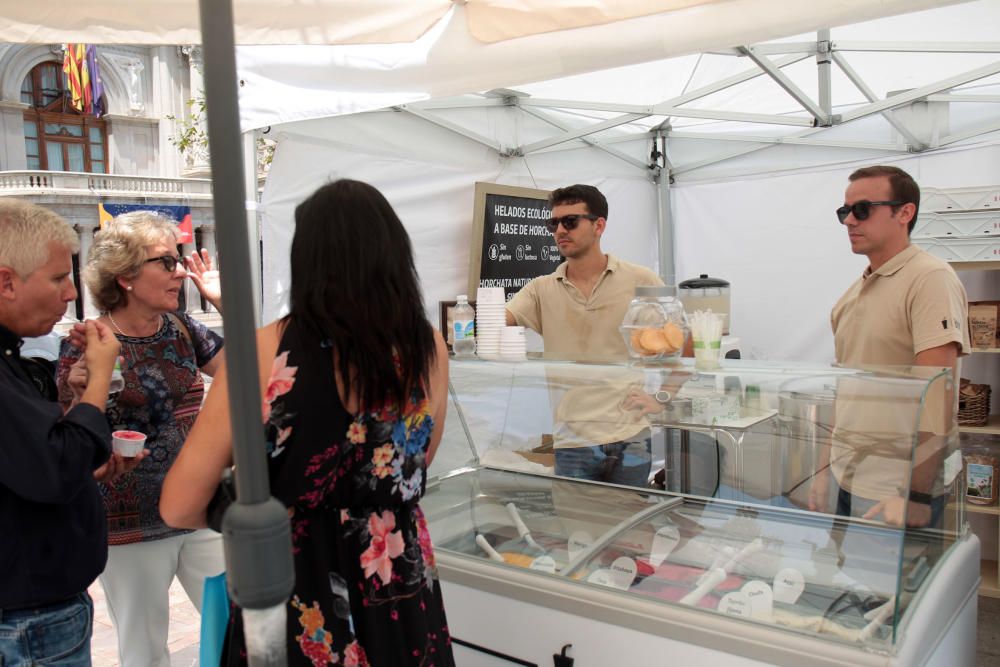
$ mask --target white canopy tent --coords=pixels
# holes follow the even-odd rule
[[[4,21],[0,26],[0,42],[169,44],[202,43],[205,48],[205,80],[220,249],[228,255],[223,280],[229,383],[240,501],[227,512],[227,564],[236,601],[248,611],[284,607],[290,573],[288,524],[284,509],[269,496],[257,409],[260,403],[249,303],[250,263],[239,247],[247,248],[242,222],[244,195],[235,102],[236,72],[230,57],[232,44],[307,44],[408,42],[423,34],[416,50],[385,51],[379,46],[332,52],[312,68],[303,60],[270,64],[267,56],[251,69],[243,60],[244,129],[336,113],[476,92],[714,49],[742,48],[768,40],[951,3],[936,0],[843,0],[815,3],[787,0],[443,0],[232,0],[79,0],[73,3],[2,0]],[[283,192],[278,170],[268,186],[263,211],[269,229],[288,228],[291,197],[348,168],[384,164],[389,177],[393,165],[408,181],[372,181],[386,189],[407,221],[417,220],[404,203],[408,188],[430,206],[430,196],[462,202],[449,184],[474,181],[483,172],[502,182],[530,181],[548,187],[569,172],[607,189],[617,216],[646,225],[653,201],[660,203],[660,239],[665,251],[667,177],[640,193],[646,175],[628,177],[589,158],[597,152],[638,172],[651,143],[648,131],[597,138],[605,144],[622,139],[610,152],[594,147],[593,130],[606,130],[651,117],[662,134],[674,129],[661,121],[674,117],[686,102],[669,96],[659,109],[581,109],[598,117],[605,113],[628,117],[600,121],[587,132],[580,129],[579,110],[545,117],[545,123],[566,126],[562,140],[586,137],[584,147],[562,151],[562,141],[540,138],[518,119],[494,133],[523,154],[548,151],[536,158],[468,151],[484,136],[492,138],[497,113],[521,113],[522,104],[482,109],[476,132],[452,126],[447,118],[435,124],[471,144],[450,152],[428,139],[419,167],[435,164],[436,180],[399,167],[401,135],[368,147],[338,131],[315,143],[322,152],[306,153],[310,140],[289,127],[273,168],[285,170]],[[765,51],[748,50],[743,53],[798,102],[812,118],[804,126],[835,126],[831,78],[821,74],[815,99],[790,81]],[[428,258],[461,258],[469,246],[455,233],[451,244],[423,243],[412,223],[426,283]],[[997,74],[988,65],[908,94],[914,101]],[[467,214],[428,209],[422,228],[467,229]],[[862,91],[876,102],[846,112],[840,121],[885,111],[908,95],[884,100],[873,91]],[[622,255],[633,256],[642,248],[624,246],[633,238],[651,246],[643,227],[629,232],[621,226]],[[268,647],[251,647],[251,664],[272,663]],[[703,120],[748,122],[747,116],[702,116]],[[348,68],[367,63],[361,77],[347,77]],[[347,86],[329,97],[332,76]],[[993,44],[959,50],[997,53]],[[817,51],[826,54],[830,45],[822,32]],[[778,121],[771,110],[773,125],[804,125],[797,120]],[[268,246],[268,256],[285,255],[284,247]],[[269,290],[281,282],[271,266]],[[446,154],[454,159],[433,163],[427,157]],[[730,239],[726,226],[716,224],[720,238]],[[975,3],[995,12],[996,0]],[[678,206],[679,241],[685,215]],[[267,108],[285,109],[267,121]],[[427,107],[413,109],[412,116],[427,116]],[[372,72],[387,72],[381,87]],[[737,201],[728,188],[721,196],[731,203]],[[546,166],[546,173],[533,174],[534,165]],[[378,129],[357,128],[374,138]],[[693,94],[689,80],[680,94]],[[666,161],[649,171],[663,173]],[[303,81],[291,77],[299,67]],[[608,236],[609,250],[619,241]],[[276,84],[267,91],[261,80]],[[244,529],[230,519],[238,515]]]
[[[761,44],[747,44],[477,94],[412,102],[404,98],[387,110],[273,125],[267,135],[280,140],[262,201],[265,254],[265,317],[277,315],[287,283],[287,255],[294,205],[329,178],[350,177],[370,181],[384,191],[412,233],[429,308],[466,290],[475,180],[549,188],[580,181],[595,184],[609,197],[611,212],[604,248],[627,259],[659,268],[670,283],[708,272],[734,283],[734,332],[741,337],[745,355],[775,359],[832,360],[828,309],[865,264],[852,254],[832,211],[840,204],[849,171],[864,164],[898,162],[926,186],[947,187],[1000,184],[1000,163],[995,145],[1000,135],[1000,42],[990,42],[1000,21],[1000,1],[984,0],[859,23]],[[282,88],[269,88],[268,78],[290,69],[286,59],[269,69],[266,48],[240,51],[245,126],[262,123],[260,99],[281,97]],[[348,111],[351,100],[365,100],[328,83],[310,110]],[[350,62],[346,46],[313,52],[317,63]],[[284,101],[270,111],[275,118],[287,115]],[[316,73],[306,65],[299,78]],[[284,57],[304,58],[308,49]],[[651,156],[654,146],[667,158]]]

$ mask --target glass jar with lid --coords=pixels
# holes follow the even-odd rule
[[[682,304],[673,294],[673,288],[665,286],[637,286],[632,300],[619,328],[631,358],[648,362],[675,359],[681,355],[690,332],[690,328]]]

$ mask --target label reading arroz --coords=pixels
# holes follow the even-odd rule
[[[794,604],[798,599],[804,590],[805,585],[804,578],[801,572],[792,568],[786,568],[779,571],[775,576],[773,586],[774,600],[780,602],[790,604]]]

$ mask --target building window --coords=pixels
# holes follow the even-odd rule
[[[24,114],[25,145],[28,169],[98,173],[107,173],[106,146],[107,142],[106,121],[73,109],[61,64],[54,62],[45,62],[35,66],[24,80],[21,87],[21,101],[32,106]]]

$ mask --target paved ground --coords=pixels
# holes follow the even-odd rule
[[[170,624],[168,642],[171,655],[171,667],[194,667],[198,665],[198,660],[200,629],[200,616],[188,599],[176,578],[170,590]],[[91,654],[94,667],[115,667],[119,665],[116,634],[108,615],[103,591],[99,583],[95,582],[88,590],[94,601],[95,615]]]

